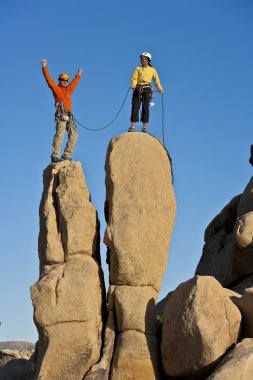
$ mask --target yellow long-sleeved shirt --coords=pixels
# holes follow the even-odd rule
[[[131,81],[131,88],[135,88],[137,84],[151,84],[152,78],[159,92],[162,92],[163,90],[162,86],[161,86],[159,78],[156,69],[153,67],[148,66],[146,67],[139,66],[137,67],[136,67],[133,73]]]

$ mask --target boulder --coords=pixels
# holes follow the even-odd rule
[[[253,176],[249,182],[243,193],[233,198],[229,203],[212,221],[207,228],[205,232],[205,244],[203,250],[202,256],[196,270],[195,275],[209,275],[214,276],[224,287],[230,287],[242,280],[247,276],[253,274],[253,208],[252,204],[253,194]]]
[[[104,240],[109,249],[110,273],[110,284],[117,285],[140,286],[152,286],[159,291],[166,266],[170,239],[174,224],[176,206],[172,181],[170,160],[162,144],[155,138],[147,134],[139,133],[124,133],[112,139],[109,145],[105,164],[106,174],[106,201],[108,222]]]
[[[36,379],[65,380],[82,380],[89,369],[99,361],[101,351],[104,309],[104,290],[103,273],[100,266],[99,241],[99,223],[95,207],[91,204],[89,191],[87,187],[80,163],[66,161],[53,165],[49,165],[44,172],[44,186],[40,208],[39,254],[40,262],[40,279],[31,288],[31,294],[34,307],[34,320],[39,333],[39,339],[36,350]]]
[[[155,308],[155,312],[157,316],[162,316],[164,312],[164,308],[165,308],[167,302],[173,293],[173,291],[172,291],[168,293],[162,300],[157,303]]]
[[[243,336],[249,338],[253,338],[253,287],[245,290],[244,294],[239,298],[236,298],[234,301],[240,310],[242,315],[242,328]]]
[[[224,286],[231,283],[232,277],[233,253],[234,248],[233,235],[231,234],[227,234],[225,230],[223,228],[213,236],[211,236],[204,246],[202,256],[196,270],[195,275],[210,276],[214,277],[218,281]]]
[[[39,334],[40,338],[38,352],[36,379],[44,379],[57,380],[61,379],[68,380],[75,380],[82,379],[92,365],[98,361],[100,356],[101,334],[101,330],[97,330],[97,337],[94,332],[94,323],[91,321],[86,322],[74,321],[65,323],[57,323],[56,325],[46,326]]]
[[[31,287],[31,292],[34,308],[34,316],[35,322],[38,328],[46,326],[75,321],[77,322],[94,321],[96,326],[95,331],[100,329],[102,309],[102,290],[101,285],[102,275],[101,270],[97,263],[89,255],[75,255],[72,259],[62,264],[52,265],[48,272],[42,276],[40,280]]]
[[[0,380],[33,380],[35,372],[34,361],[34,355],[31,351],[23,350],[4,349],[0,351]]]
[[[20,350],[2,349],[4,350],[0,350],[0,366],[4,365],[5,364],[9,361],[15,359],[22,359],[29,360],[33,352],[25,350]]]
[[[117,325],[119,332],[122,332],[128,330],[134,330],[149,334],[156,334],[157,330],[157,322],[155,314],[155,305],[157,298],[157,292],[151,287],[117,286],[115,290],[115,307],[116,311]]]
[[[208,380],[253,380],[253,339],[245,339],[238,343],[235,348],[228,353],[215,370],[208,378]]]
[[[114,316],[115,333],[114,351],[111,365],[110,380],[125,379],[158,379],[160,375],[160,359],[155,311],[155,305],[167,262],[169,245],[174,223],[176,207],[172,183],[171,164],[168,154],[159,140],[149,135],[141,133],[124,133],[112,139],[109,145],[105,164],[106,176],[106,192],[105,213],[107,224],[104,241],[108,249],[107,259],[109,264],[110,275],[109,279],[108,304],[109,315]]]
[[[158,340],[156,336],[142,333],[137,331],[129,330],[119,334],[117,338],[116,347],[113,358],[110,380],[134,379],[143,380],[158,380],[160,371],[159,366],[160,361],[159,357]]]
[[[228,349],[230,349],[237,341],[240,333],[241,315],[239,310],[230,299],[229,295],[213,277],[205,276],[198,276],[178,286],[169,299],[164,310],[161,349],[163,367],[166,374],[174,377],[196,378],[208,375],[212,369],[216,366]]]
[[[23,380],[22,374],[27,364],[27,360],[25,359],[14,359],[10,360],[0,367],[0,379],[3,380]],[[31,379],[26,379],[29,380]]]
[[[230,201],[221,211],[211,222],[206,229],[204,239],[205,237],[205,242],[207,242],[220,231],[224,231],[229,235],[233,230],[234,225],[237,217],[237,209],[242,195],[240,194],[231,199]]]
[[[99,261],[99,223],[95,207],[91,204],[89,191],[87,187],[80,162],[73,162],[65,161],[54,165],[50,165],[45,169],[43,177],[44,187],[40,207],[39,257],[41,266],[49,264],[62,263],[71,255],[78,253],[91,255]]]
[[[237,282],[244,279],[245,277],[253,274],[253,246],[252,242],[253,232],[253,212],[251,212],[241,216],[237,219],[234,231],[234,240],[233,263],[233,273],[232,282]]]
[[[109,376],[114,347],[115,339],[115,328],[114,311],[110,310],[108,312],[108,319],[106,323],[103,344],[103,348],[102,355],[100,361],[91,368],[88,373],[85,377],[85,380],[108,380]]]

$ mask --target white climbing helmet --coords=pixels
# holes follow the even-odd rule
[[[152,58],[152,57],[150,53],[148,52],[144,52],[140,55],[142,56],[146,56],[145,57],[149,58],[150,62]]]

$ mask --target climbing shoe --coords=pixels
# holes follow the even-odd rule
[[[61,161],[66,161],[64,160],[72,161],[72,159],[70,158],[68,158],[63,154],[60,160]]]
[[[135,130],[136,132],[135,127],[130,127],[128,130],[128,132],[135,132]]]
[[[56,163],[60,161],[61,160],[57,157],[53,156],[51,156],[51,163]]]
[[[142,130],[143,133],[147,133],[147,128],[145,127],[143,127]]]

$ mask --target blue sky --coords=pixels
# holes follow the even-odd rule
[[[165,125],[165,143],[172,157],[175,181],[174,186],[177,204],[176,223],[172,238],[168,263],[159,300],[180,283],[192,277],[202,252],[204,230],[210,221],[232,197],[242,192],[252,174],[252,168],[248,163],[250,145],[253,141],[252,91],[253,87],[253,2],[249,0],[171,0],[138,2],[134,1],[54,1],[11,0],[0,2],[0,32],[2,88],[1,97],[1,122],[2,162],[0,196],[1,209],[0,272],[1,301],[0,316],[0,340],[18,340],[37,341],[37,332],[33,322],[33,310],[28,289],[38,278],[37,242],[39,221],[38,212],[42,189],[42,172],[49,162],[54,131],[54,107],[52,95],[41,73],[41,59],[46,57],[51,75],[56,81],[59,72],[65,71],[73,78],[79,67],[83,68],[83,76],[72,98],[73,110],[77,119],[90,128],[100,128],[109,122],[117,112],[129,87],[132,72],[138,64],[141,51],[150,51],[164,89]],[[126,104],[115,123],[108,129],[95,133],[79,128],[79,138],[73,159],[82,163],[93,204],[97,207],[101,224],[101,238],[105,228],[103,209],[105,194],[104,162],[108,143],[114,136],[126,131],[129,126],[131,99],[130,93]],[[155,106],[151,108],[150,133],[162,138],[161,113],[161,95],[155,94]],[[105,277],[109,279],[105,261],[105,248],[101,241],[101,253]]]

